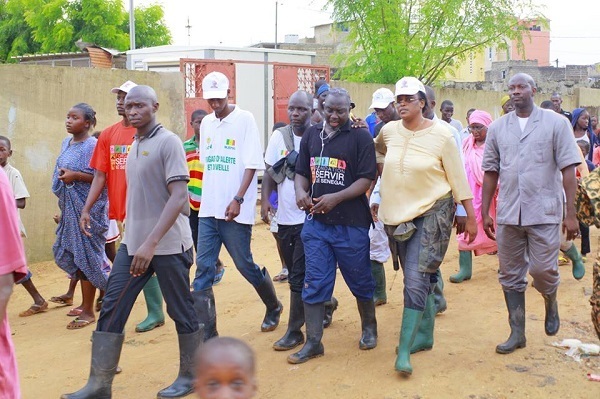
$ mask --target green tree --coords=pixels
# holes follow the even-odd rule
[[[129,49],[129,16],[125,9],[121,0],[0,0],[0,61],[12,62],[11,56],[40,52],[45,53],[78,51],[75,42],[79,40],[105,47],[125,50]],[[146,7],[135,8],[136,28],[136,47],[143,47],[168,44],[171,42],[171,34],[164,21],[164,13],[161,5],[153,5]]]
[[[504,47],[514,39],[522,45],[523,32],[529,29],[519,22],[519,15],[526,15],[530,18],[535,18],[545,23],[546,19],[530,0],[329,0],[328,5],[332,7],[335,21],[348,27],[348,46],[334,57],[336,63],[342,67],[338,71],[338,78],[356,81],[386,83],[393,83],[403,76],[416,76],[427,84],[437,80],[471,53],[492,46]]]

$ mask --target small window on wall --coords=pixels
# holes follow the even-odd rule
[[[493,56],[493,51],[491,47],[489,48],[488,49],[488,57],[490,61],[492,60]]]
[[[506,71],[504,70],[502,71],[501,72],[502,78],[503,80],[506,79]]]

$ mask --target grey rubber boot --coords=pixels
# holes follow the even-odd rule
[[[283,305],[277,298],[274,286],[271,278],[266,268],[262,268],[262,272],[264,277],[262,283],[257,287],[254,288],[266,307],[266,311],[261,327],[261,331],[266,332],[272,331],[276,329],[279,323],[281,314],[283,309]]]
[[[290,350],[304,343],[304,335],[301,330],[301,329],[304,324],[304,304],[302,300],[302,294],[300,293],[290,291],[290,305],[288,327],[284,336],[273,344],[273,348],[277,351],[283,351]]]
[[[325,310],[324,303],[314,304],[306,304],[305,302],[304,307],[306,329],[306,342],[300,351],[288,356],[287,361],[292,364],[297,364],[304,363],[313,358],[319,357],[324,355],[324,347],[321,341],[323,334],[323,321]]]
[[[377,345],[377,324],[375,308],[375,303],[372,301],[361,301],[357,299],[357,304],[361,320],[362,334],[359,343],[359,348],[363,350],[374,349]]]
[[[547,295],[542,293],[545,303],[545,331],[546,335],[551,336],[556,335],[559,330],[560,326],[560,321],[558,312],[557,295],[557,290],[552,293]]]
[[[174,382],[168,387],[158,392],[157,398],[178,398],[186,396],[194,391],[194,384],[195,374],[194,363],[196,351],[203,341],[203,327],[201,324],[201,328],[196,332],[188,334],[178,334],[180,364],[178,376]]]
[[[212,287],[207,289],[199,291],[194,291],[191,293],[194,300],[194,307],[199,323],[203,325],[203,340],[205,341],[213,337],[218,336],[217,325],[217,318],[215,300]]]
[[[112,399],[112,383],[118,364],[124,339],[124,334],[94,331],[92,335],[92,354],[90,372],[87,384],[83,388],[76,392],[62,395],[61,399]]]
[[[496,352],[502,354],[508,354],[513,352],[517,349],[526,347],[525,326],[525,292],[509,291],[504,291],[505,300],[509,315],[509,323],[511,330],[510,335],[507,341],[496,346]]]

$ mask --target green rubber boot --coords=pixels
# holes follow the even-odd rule
[[[395,368],[400,374],[411,375],[413,370],[410,361],[410,356],[411,348],[420,325],[423,314],[423,312],[407,308],[403,309],[402,323],[399,340],[398,353],[395,364]]]
[[[435,302],[434,293],[428,295],[426,305],[417,334],[411,347],[411,354],[421,351],[430,350],[433,348],[434,340],[435,310]]]
[[[449,281],[453,283],[460,283],[467,280],[470,280],[472,276],[472,251],[459,251],[459,272],[455,274],[450,276]]]
[[[135,329],[136,332],[147,332],[164,325],[165,321],[162,305],[163,299],[157,277],[154,274],[148,281],[144,287],[143,291],[146,302],[148,313],[146,319],[137,325]]]
[[[373,300],[376,306],[382,305],[387,303],[386,284],[386,279],[384,267],[382,263],[372,260],[371,261],[371,271],[373,278],[375,282],[375,289],[373,297]]]
[[[575,279],[579,280],[583,278],[585,274],[585,266],[581,254],[574,243],[573,243],[570,249],[564,252],[567,257],[571,260],[572,264],[572,274]]]

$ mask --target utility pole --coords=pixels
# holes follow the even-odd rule
[[[129,12],[130,44],[130,50],[134,50],[136,48],[135,41],[135,29],[134,8],[134,2],[135,1],[131,0],[129,2]]]
[[[278,1],[275,1],[275,34],[274,49],[277,49],[278,47],[277,35],[278,33]]]
[[[188,37],[188,46],[190,45],[191,37],[191,31],[192,25],[191,27],[189,17],[188,15],[187,21],[187,25],[184,27],[187,29]]]

